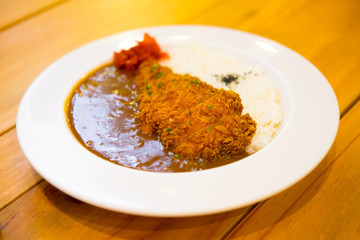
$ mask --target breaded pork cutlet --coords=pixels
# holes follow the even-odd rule
[[[244,153],[246,146],[250,144],[253,136],[256,130],[256,123],[248,114],[242,115],[243,106],[240,98],[238,94],[232,91],[228,91],[221,89],[217,89],[195,77],[187,74],[183,75],[173,73],[171,69],[161,65],[152,59],[139,64],[135,80],[138,93],[139,117],[143,133],[148,134],[158,134],[165,148],[174,152],[176,156],[191,159],[198,159],[211,160],[219,158],[226,158]]]

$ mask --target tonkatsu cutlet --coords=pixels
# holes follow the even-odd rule
[[[227,91],[223,89],[217,89],[195,77],[187,74],[183,75],[173,73],[171,69],[160,65],[157,61],[151,60],[147,60],[139,65],[135,79],[138,93],[139,117],[143,133],[148,134],[158,134],[165,148],[174,152],[176,156],[192,159],[198,159],[211,160],[219,158],[226,158],[241,154],[245,151],[246,146],[250,144],[253,136],[256,130],[256,122],[251,118],[249,114],[242,115],[243,107],[239,95],[232,91]]]

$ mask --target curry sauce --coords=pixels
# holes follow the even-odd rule
[[[171,172],[194,171],[212,168],[230,163],[238,160],[248,155],[246,153],[228,158],[220,159],[213,161],[206,161],[202,159],[187,159],[165,149],[157,134],[149,135],[143,134],[140,127],[137,97],[137,91],[135,83],[135,76],[134,71],[120,70],[112,64],[108,64],[99,68],[92,72],[78,83],[74,88],[68,98],[65,111],[67,116],[68,125],[76,139],[87,149],[98,156],[104,159],[123,166],[143,170],[162,172]]]

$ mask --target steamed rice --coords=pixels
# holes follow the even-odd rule
[[[164,47],[164,50],[169,53],[170,59],[161,63],[171,68],[174,72],[182,74],[188,73],[201,79],[217,88],[231,89],[239,94],[244,107],[243,113],[249,113],[252,118],[257,122],[257,129],[251,143],[246,150],[250,154],[262,148],[272,140],[280,126],[283,120],[284,115],[280,100],[280,94],[274,83],[269,79],[264,71],[257,66],[251,66],[246,64],[231,56],[207,47],[193,43],[187,43],[176,47],[172,46],[168,48]],[[236,74],[240,76],[238,80],[228,85],[220,81],[216,75],[226,75],[228,74]]]

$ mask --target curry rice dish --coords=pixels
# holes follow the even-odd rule
[[[248,149],[257,130],[257,124],[249,113],[243,114],[243,107],[239,95],[233,91],[215,88],[194,76],[174,73],[169,67],[162,66],[161,62],[150,59],[139,64],[136,71],[122,70],[111,64],[102,67],[91,73],[75,87],[68,100],[67,112],[69,125],[76,138],[89,150],[101,157],[124,166],[138,169],[154,171],[191,171],[212,168],[236,161],[252,153]],[[225,80],[218,77],[217,81]]]

